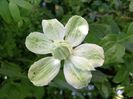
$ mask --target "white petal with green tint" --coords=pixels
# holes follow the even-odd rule
[[[84,70],[89,70],[87,71],[95,70],[92,64],[90,64],[90,63],[86,58],[77,56],[71,56],[69,60],[73,65],[74,66],[79,69]]]
[[[52,57],[49,57],[41,59],[40,60],[36,62],[32,65],[31,66],[28,72],[28,76],[30,80],[33,84],[37,86],[41,86],[48,85],[48,84],[58,73],[60,69],[60,61],[56,59],[55,59]]]
[[[79,16],[76,15],[76,16],[71,17],[65,27],[66,29],[66,35],[65,39],[71,44],[73,45],[71,46],[76,46],[80,44],[84,39],[88,33],[89,27],[87,21],[83,18]]]
[[[25,43],[27,48],[31,51],[38,54],[44,54],[51,53],[52,45],[52,41],[48,40],[46,36],[42,33],[36,32],[32,32],[34,33],[31,33],[27,36],[26,41]]]
[[[103,48],[95,44],[89,44],[85,43],[87,44],[83,44],[79,46],[74,49],[74,55],[86,58],[86,60],[87,58],[90,63],[91,64],[95,67],[102,66],[104,62],[104,53]]]
[[[79,69],[74,66],[72,62],[67,60],[66,62],[65,60],[64,69],[64,73],[66,81],[72,86],[77,89],[80,89],[87,86],[90,81],[92,77],[91,72],[89,71],[84,71]]]
[[[64,24],[62,24],[56,19],[51,19],[49,20],[43,20],[42,23],[43,31],[49,39],[54,40],[63,40],[65,33],[65,27],[62,25]]]

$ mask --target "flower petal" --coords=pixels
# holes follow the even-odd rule
[[[79,69],[87,71],[88,69],[88,71],[95,70],[92,64],[90,64],[90,63],[86,58],[77,56],[71,56],[69,60],[73,65],[74,66]]]
[[[104,61],[104,53],[103,48],[95,44],[89,44],[85,43],[87,44],[83,44],[79,46],[74,49],[74,55],[78,56],[83,57],[89,60],[90,64],[91,64],[95,67],[98,67],[103,65]]]
[[[52,57],[46,57],[48,58],[43,58],[36,62],[32,65],[31,66],[28,72],[28,76],[30,80],[33,84],[37,86],[41,86],[48,85],[48,84],[58,73],[60,69],[60,61],[56,59],[55,59]]]
[[[43,20],[42,23],[43,31],[49,39],[54,40],[63,40],[65,33],[65,27],[62,25],[64,24],[62,24],[56,19],[51,19],[49,20]]]
[[[90,81],[92,77],[91,72],[89,71],[84,71],[79,69],[74,66],[72,62],[67,60],[66,62],[65,60],[64,69],[64,73],[66,81],[72,86],[77,89],[80,89],[87,86]]]
[[[27,48],[31,51],[37,54],[44,54],[51,53],[52,45],[52,41],[48,40],[43,33],[35,32],[30,33],[28,36],[27,35],[26,42],[25,43]]]
[[[66,29],[66,38],[65,39],[71,44],[73,45],[71,46],[76,46],[80,44],[84,39],[88,33],[89,27],[87,21],[83,18],[79,16],[75,15],[76,16],[71,17],[65,27]]]

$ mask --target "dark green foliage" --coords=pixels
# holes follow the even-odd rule
[[[120,99],[129,99],[133,97],[133,0],[41,0],[24,0],[0,0],[0,99],[19,99],[36,99],[119,99],[117,97],[122,97]],[[74,15],[79,15],[84,17],[88,21],[90,28],[89,34],[87,36],[84,42],[95,43],[103,47],[105,51],[105,62],[103,66],[97,68],[97,71],[92,72],[93,76],[92,80],[88,87],[80,90],[76,90],[66,83],[63,74],[62,69],[56,78],[48,86],[42,87],[35,87],[29,80],[27,76],[28,69],[33,62],[45,56],[36,55],[27,50],[25,46],[25,38],[30,32],[37,31],[43,32],[42,31],[41,23],[42,19],[47,19],[56,18],[65,24],[69,18]],[[120,96],[116,92],[121,89],[125,92]]]

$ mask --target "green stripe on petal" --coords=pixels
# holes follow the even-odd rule
[[[86,58],[77,56],[72,56],[69,58],[69,62],[70,60],[73,65],[74,66],[79,69],[87,71],[88,69],[88,71],[95,70],[92,64],[90,64],[90,63]]]
[[[64,73],[66,81],[72,86],[77,89],[80,89],[87,86],[90,81],[92,77],[91,72],[89,71],[83,71],[77,68],[73,65],[74,64],[70,62],[72,61],[67,61],[69,60],[65,61],[64,68]]]
[[[104,52],[103,48],[95,44],[89,44],[85,43],[87,44],[83,44],[79,46],[74,49],[74,55],[86,58],[86,60],[87,58],[90,63],[91,64],[95,67],[98,67],[103,65],[104,61]]]
[[[65,27],[66,29],[66,36],[65,40],[67,40],[72,46],[76,46],[80,44],[84,39],[88,33],[89,27],[87,21],[83,18],[79,16],[76,15],[76,16],[71,17]]]
[[[65,27],[62,25],[64,24],[62,24],[56,19],[52,19],[48,20],[43,20],[42,23],[43,31],[49,39],[54,40],[63,40],[63,39],[65,35]]]
[[[52,41],[48,40],[44,34],[42,33],[36,32],[32,32],[34,33],[31,33],[27,36],[26,41],[25,43],[27,48],[31,51],[37,54],[44,54],[51,53],[52,45]]]
[[[49,57],[41,59],[40,60],[36,62],[32,65],[31,66],[28,72],[28,76],[30,80],[33,84],[37,86],[41,86],[48,85],[49,81],[50,83],[51,81],[58,73],[60,69],[60,61],[56,59],[55,59],[52,57]]]

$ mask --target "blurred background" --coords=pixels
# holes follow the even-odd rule
[[[0,99],[133,99],[133,0],[0,0]],[[96,67],[97,71],[92,72],[93,76],[91,81],[86,88],[80,89],[82,90],[77,90],[67,84],[64,77],[62,69],[57,77],[47,86],[43,87],[37,87],[32,84],[27,77],[27,73],[30,66],[33,62],[45,56],[43,55],[38,55],[34,54],[26,49],[25,44],[25,39],[28,34],[35,31],[42,32],[41,20],[46,19],[56,18],[65,25],[68,20],[72,15],[79,15],[83,17],[88,21],[90,28],[89,34],[87,36],[84,42],[93,43],[97,44],[103,47],[105,51],[105,62],[103,66],[97,68]]]

